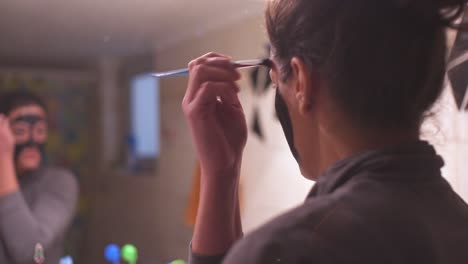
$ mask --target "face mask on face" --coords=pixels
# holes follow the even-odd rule
[[[24,122],[29,124],[29,139],[25,142],[18,144],[15,145],[14,159],[17,161],[22,151],[27,148],[36,148],[39,152],[41,154],[41,158],[42,162],[44,161],[45,153],[45,146],[44,142],[37,142],[34,140],[33,133],[34,126],[40,121],[44,121],[43,117],[32,115],[25,115],[17,118],[12,121],[12,125],[18,122]]]
[[[292,124],[289,113],[286,103],[281,95],[279,91],[279,87],[276,88],[275,105],[275,109],[287,141],[291,151],[294,157],[299,164],[300,160],[300,157],[298,152],[294,145],[293,130]]]

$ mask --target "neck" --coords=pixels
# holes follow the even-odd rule
[[[383,149],[406,144],[419,140],[419,132],[417,131],[377,130],[369,130],[350,128],[344,128],[336,130],[340,132],[329,135],[331,144],[328,146],[335,151],[335,162],[344,159],[354,156],[367,151]]]
[[[419,126],[412,129],[397,129],[367,128],[355,123],[334,104],[329,100],[330,96],[325,95],[320,98],[315,117],[315,122],[318,126],[318,140],[320,148],[319,153],[320,175],[333,164],[341,160],[349,158],[368,151],[385,149],[391,147],[402,145],[419,140]]]

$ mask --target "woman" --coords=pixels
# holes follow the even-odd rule
[[[445,31],[462,13],[466,0],[357,0],[349,1],[327,0],[270,0],[266,12],[266,24],[272,48],[272,68],[270,74],[277,88],[276,109],[287,140],[304,176],[316,182],[305,203],[268,223],[242,239],[237,190],[243,150],[246,142],[246,127],[244,115],[237,96],[238,88],[235,82],[241,77],[227,56],[211,53],[189,63],[190,79],[182,106],[190,127],[192,137],[202,168],[200,205],[192,242],[190,260],[192,264],[222,263],[322,263],[468,263],[468,207],[441,176],[443,161],[429,144],[419,139],[419,129],[427,113],[442,91],[447,51]]]
[[[33,263],[35,247],[38,242],[43,247],[46,263],[58,263],[63,253],[64,236],[73,216],[78,194],[78,185],[72,174],[66,170],[44,166],[44,148],[47,138],[47,113],[46,108],[42,101],[35,95],[23,92],[7,92],[0,97],[0,254],[0,263],[18,264],[27,263]]]

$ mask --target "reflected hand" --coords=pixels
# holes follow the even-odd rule
[[[15,141],[10,125],[8,118],[3,115],[0,115],[0,158],[13,158],[14,151]]]

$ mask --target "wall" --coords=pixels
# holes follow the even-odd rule
[[[457,193],[468,202],[468,165],[466,162],[468,155],[468,111],[463,112],[458,111],[451,90],[450,83],[447,83],[446,89],[439,101],[435,106],[433,110],[434,116],[428,118],[423,126],[422,133],[423,137],[431,142],[435,147],[438,153],[444,157],[445,165],[442,170],[444,177],[450,182]]]
[[[90,227],[86,235],[86,242],[78,263],[106,263],[103,253],[107,244],[114,243],[121,246],[127,243],[135,244],[139,251],[139,263],[165,263],[176,258],[186,258],[187,252],[187,243],[191,235],[191,230],[182,224],[184,210],[184,206],[173,206],[172,202],[184,199],[179,197],[184,195],[188,192],[190,181],[185,182],[177,179],[179,177],[188,177],[192,172],[192,162],[174,162],[173,157],[178,157],[172,151],[190,148],[190,140],[183,137],[177,137],[178,131],[186,131],[181,116],[177,116],[178,111],[173,104],[168,103],[163,99],[161,103],[161,111],[167,114],[166,120],[180,120],[170,127],[175,131],[167,132],[162,145],[164,151],[159,160],[157,170],[153,173],[134,174],[121,167],[124,148],[124,137],[128,129],[128,113],[129,109],[126,79],[130,74],[132,70],[141,71],[139,67],[141,63],[131,62],[130,69],[126,60],[121,58],[103,58],[98,65],[100,83],[98,92],[100,104],[99,118],[102,122],[100,124],[99,149],[101,160],[100,170],[94,177],[92,214]]]
[[[126,59],[112,57],[101,59],[97,66],[100,82],[98,94],[100,103],[99,108],[100,131],[99,136],[100,170],[94,177],[92,213],[90,227],[86,234],[86,242],[78,263],[106,263],[103,252],[107,244],[114,243],[121,246],[127,243],[135,244],[139,251],[139,263],[165,263],[178,258],[187,259],[187,242],[191,237],[191,229],[183,223],[186,204],[188,197],[195,158],[191,150],[190,140],[185,134],[186,129],[179,103],[175,103],[173,94],[161,93],[162,132],[162,152],[157,164],[157,170],[153,173],[134,174],[118,166],[122,163],[123,139],[128,128],[128,94],[125,77],[129,76],[133,70],[142,71],[139,67],[141,63],[131,62],[130,69]]]

